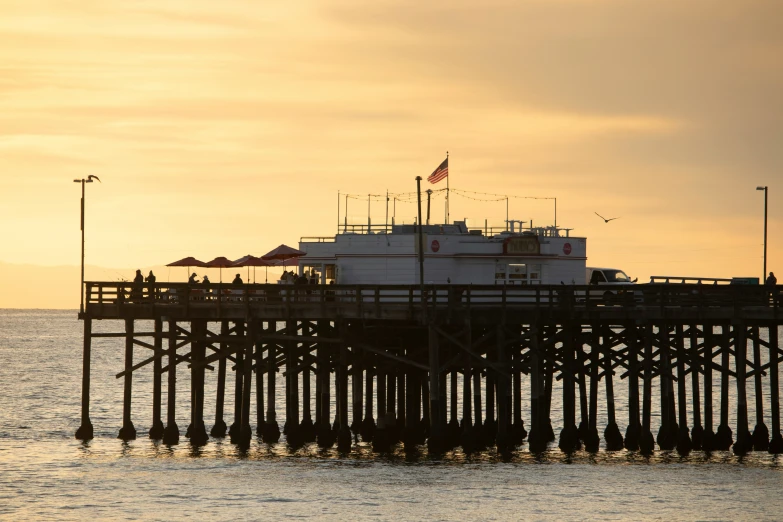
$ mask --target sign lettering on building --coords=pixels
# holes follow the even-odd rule
[[[540,245],[537,237],[533,236],[522,236],[520,237],[512,237],[505,240],[503,248],[504,254],[529,255],[536,255],[540,254]]]

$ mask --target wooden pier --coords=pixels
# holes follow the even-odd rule
[[[177,372],[191,380],[190,424],[184,433],[194,446],[228,435],[234,443],[247,447],[254,435],[268,443],[284,440],[294,448],[310,442],[348,452],[357,440],[371,441],[374,449],[382,452],[401,442],[408,449],[424,443],[435,453],[461,446],[466,453],[493,446],[506,453],[526,441],[530,451],[539,452],[555,441],[565,453],[584,447],[590,451],[626,448],[648,454],[656,449],[718,450],[783,452],[780,423],[778,327],[782,324],[780,287],[670,284],[637,285],[628,290],[591,286],[516,286],[408,285],[404,286],[155,284],[88,282],[86,286],[82,395],[82,423],[75,436],[86,440],[94,436],[90,416],[90,350],[93,337],[113,337],[124,341],[125,365],[116,377],[124,379],[123,423],[118,436],[128,441],[137,435],[132,419],[133,373],[150,366],[154,375],[149,437],[175,445],[183,434],[175,421]],[[216,378],[215,419],[204,419],[205,378]],[[562,381],[562,426],[551,426],[553,382]],[[616,418],[615,390],[622,385],[628,388],[627,420]],[[597,426],[599,383],[604,380],[608,425]],[[94,320],[124,321],[116,333],[92,333]],[[660,401],[659,431],[652,434],[652,400]],[[233,386],[235,411],[224,412],[224,398]],[[275,395],[277,378],[285,379],[285,398],[281,402]],[[756,419],[748,419],[748,387],[755,401]],[[276,406],[284,403],[286,424],[278,426]],[[153,321],[152,331],[139,331],[136,322]],[[164,424],[162,381],[168,381]],[[720,394],[720,412],[713,412],[713,394]],[[771,430],[764,424],[764,407],[771,411]],[[736,404],[729,404],[729,386],[736,387]],[[528,376],[530,386],[522,387],[522,374]],[[730,427],[729,410],[734,409],[734,425]],[[764,397],[766,379],[770,397]]]

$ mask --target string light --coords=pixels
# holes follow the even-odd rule
[[[512,199],[554,200],[554,197],[526,196],[492,193],[460,189],[455,188],[448,191],[470,200],[490,202]],[[399,202],[405,202],[416,201],[417,196],[417,192],[390,193],[386,194],[341,194],[344,198],[368,201],[366,200],[376,201],[395,200]],[[444,194],[448,190],[445,188],[432,190],[431,200]],[[488,196],[491,198],[480,198],[474,196]]]
[[[528,199],[551,200],[557,199],[553,197],[527,196],[522,196],[502,194],[490,193],[458,189],[451,189],[451,192],[454,192],[464,197],[469,197],[464,195],[466,193],[478,195],[492,196],[498,199],[483,199],[471,198],[481,201],[498,201],[508,199]]]
[[[472,200],[476,201],[489,202],[506,201],[506,197],[496,198],[491,199],[479,198],[468,196],[461,192],[457,192],[455,189],[455,194],[463,198]]]
[[[460,189],[454,189],[442,188],[440,189],[432,189],[430,193],[430,203],[445,194],[447,198],[450,193],[466,199],[482,202],[495,202],[506,201],[506,210],[508,216],[508,201],[511,199],[518,199],[547,200],[555,202],[555,227],[557,219],[557,197],[529,196],[525,196],[502,194]],[[386,202],[388,211],[388,203],[393,202],[396,207],[396,203],[417,203],[418,197],[417,192],[410,192],[392,193],[390,192],[386,194],[341,194],[345,199],[347,209],[347,202],[351,199],[362,201],[374,202]]]
[[[388,196],[389,201],[395,199],[398,201],[415,201],[417,193],[415,192],[391,193],[385,194],[353,194],[341,193],[341,197],[344,197],[348,199],[353,199],[367,201],[368,197],[372,201],[385,201]],[[445,188],[441,189],[437,189],[432,191],[433,197],[437,194],[445,192]]]

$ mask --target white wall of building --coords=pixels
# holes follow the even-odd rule
[[[496,284],[496,264],[540,265],[540,284],[585,284],[586,250],[586,238],[539,237],[540,255],[519,256],[503,255],[503,239],[463,234],[432,234],[424,236],[425,254],[425,283],[446,284],[449,280],[455,284]],[[418,236],[411,234],[338,234],[334,241],[312,242],[300,241],[300,249],[308,254],[300,260],[300,264],[335,264],[337,268],[337,283],[342,284],[414,284],[419,283]]]

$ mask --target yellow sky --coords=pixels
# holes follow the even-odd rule
[[[95,173],[105,182],[87,187],[87,263],[132,276],[133,267],[147,268],[190,255],[203,259],[261,254],[281,243],[295,245],[300,237],[335,233],[337,191],[365,194],[415,191],[414,176],[427,176],[449,150],[452,188],[558,198],[558,224],[588,238],[588,264],[620,267],[643,280],[652,275],[761,276],[763,197],[756,185],[770,185],[769,268],[783,272],[783,146],[783,33],[779,30],[783,4],[775,0],[728,1],[710,0],[508,0],[431,2],[334,0],[283,2],[240,0],[0,0],[0,259],[6,272],[35,284],[35,265],[77,266],[79,262],[79,188],[71,180]],[[451,217],[502,224],[506,204],[477,202],[453,196]],[[511,200],[511,217],[545,225],[552,221],[551,205],[532,200]],[[366,204],[351,200],[348,220],[366,223]],[[413,205],[398,204],[398,220],[412,221]],[[0,287],[0,308],[19,304]],[[383,221],[386,209],[378,202],[372,208],[373,221]],[[623,217],[606,225],[592,212]],[[37,306],[60,306],[43,292]],[[73,281],[56,280],[63,288],[73,288]],[[87,277],[107,274],[96,267]]]

